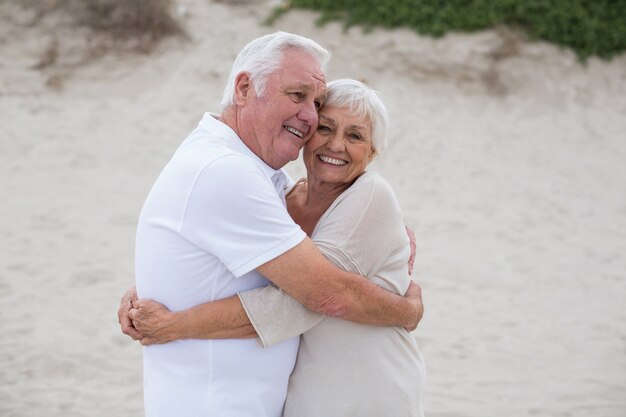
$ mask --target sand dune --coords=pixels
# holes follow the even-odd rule
[[[274,3],[262,0],[237,4],[190,0],[177,2],[191,41],[165,40],[151,55],[110,52],[97,60],[84,53],[83,31],[57,30],[57,62],[35,70],[52,46],[47,25],[26,25],[28,17],[3,3],[0,30],[0,188],[4,193],[0,209],[0,416],[135,416],[141,414],[141,347],[120,334],[115,314],[121,293],[133,282],[133,245],[136,219],[149,187],[180,141],[196,125],[204,111],[217,110],[226,75],[238,50],[252,38],[279,29],[310,36],[334,50],[328,78],[351,77],[365,80],[384,95],[392,113],[390,148],[374,167],[392,183],[419,241],[415,276],[423,287],[427,312],[416,333],[428,366],[426,412],[430,417],[501,416],[575,416],[620,417],[626,414],[626,256],[626,56],[581,65],[572,53],[544,43],[529,43],[509,32],[488,31],[472,35],[453,34],[438,40],[420,37],[407,30],[363,32],[356,28],[344,33],[337,23],[319,29],[312,23],[315,13],[298,11],[287,14],[271,28],[258,24]],[[295,177],[303,174],[303,168],[298,163],[288,168]]]

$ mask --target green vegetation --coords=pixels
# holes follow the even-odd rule
[[[320,25],[333,20],[343,21],[347,27],[359,24],[368,30],[376,26],[391,28],[402,26],[413,28],[419,33],[439,37],[450,31],[475,31],[499,25],[505,25],[524,30],[531,38],[544,40],[573,49],[582,61],[593,54],[606,59],[626,50],[626,0],[386,0],[290,0],[270,17],[269,23],[291,8],[305,8],[321,11]]]

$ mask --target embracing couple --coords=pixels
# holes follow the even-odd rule
[[[376,92],[358,81],[345,79],[326,83],[324,71],[331,54],[311,39],[281,31],[253,40],[237,55],[224,91],[221,115],[206,113],[195,130],[184,140],[156,181],[145,202],[139,220],[136,245],[136,286],[125,293],[118,314],[123,332],[144,345],[144,397],[146,416],[280,417],[421,416],[424,367],[417,343],[409,332],[417,326],[423,314],[421,290],[409,277],[414,250],[393,190],[381,176],[366,170],[369,163],[386,148],[388,112]],[[307,177],[294,183],[281,168],[297,158],[302,148]]]

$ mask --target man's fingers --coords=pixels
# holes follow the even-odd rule
[[[416,242],[414,233],[412,229],[405,225],[405,229],[408,237],[409,237],[410,247],[410,254],[408,264],[408,271],[409,275],[412,275],[414,264],[416,253]]]
[[[413,281],[411,281],[412,286],[414,291],[421,297],[422,291],[422,289],[420,285]]]
[[[411,281],[405,295],[408,298],[413,302],[416,308],[416,315],[414,318],[415,321],[410,325],[404,328],[408,331],[414,331],[421,320],[424,311],[422,299],[422,292],[421,288],[418,284],[413,281]]]
[[[415,282],[411,280],[408,288],[406,294],[407,297],[421,297],[422,291],[421,287]]]

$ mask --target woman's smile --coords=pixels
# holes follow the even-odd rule
[[[323,155],[318,155],[318,159],[323,162],[331,165],[338,166],[342,166],[347,164],[348,162],[344,160],[335,158],[329,156]]]
[[[356,114],[350,108],[325,107],[320,111],[319,122],[317,129],[313,136],[304,147],[303,159],[308,173],[309,182],[316,181],[335,187],[339,185],[348,187],[363,173],[374,155],[372,139],[372,125],[368,117]]]

